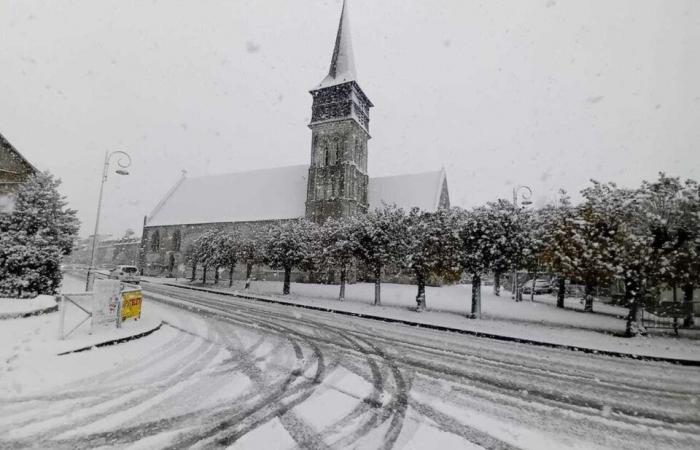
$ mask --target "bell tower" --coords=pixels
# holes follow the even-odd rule
[[[367,212],[368,206],[368,187],[367,158],[369,134],[369,109],[374,106],[357,84],[351,38],[347,4],[344,0],[334,49],[329,72],[322,82],[310,92],[313,98],[311,121],[309,125],[312,132],[311,152],[306,203],[306,217],[321,224],[329,217],[338,218]]]

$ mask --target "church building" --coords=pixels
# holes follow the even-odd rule
[[[362,214],[385,205],[395,205],[407,210],[416,207],[429,212],[450,206],[445,170],[404,175],[370,178],[368,168],[368,143],[370,139],[370,109],[374,106],[357,82],[351,38],[347,4],[344,0],[329,73],[312,91],[311,144],[310,164],[190,178],[184,174],[144,220],[142,261],[144,273],[151,275],[167,275],[185,264],[185,250],[199,236],[209,229],[236,230],[243,233],[270,222],[306,218],[321,223],[329,217],[339,218]]]

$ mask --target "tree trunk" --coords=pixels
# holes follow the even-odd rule
[[[634,298],[630,300],[629,307],[629,311],[626,324],[625,336],[630,337],[636,336],[640,330],[639,317],[639,311],[640,311],[638,299]]]
[[[347,275],[347,266],[343,265],[340,270],[340,282],[339,301],[343,301],[345,298],[345,290]]]
[[[501,272],[497,270],[494,274],[494,288],[493,288],[495,296],[500,296],[501,282]]]
[[[584,296],[584,312],[593,312],[593,289],[594,287],[592,283],[586,281],[585,285]]]
[[[472,274],[472,290],[471,313],[470,318],[481,318],[481,278],[480,274]]]
[[[533,271],[532,283],[530,301],[533,302],[534,302],[535,291],[536,285],[536,279],[538,274],[536,270],[534,273]]]
[[[202,283],[205,284],[206,284],[207,280],[207,276],[208,268],[209,267],[205,266],[203,268],[203,274]]]
[[[235,268],[235,263],[234,263],[230,265],[229,272],[229,288],[231,288],[233,284],[233,280]]]
[[[284,278],[283,291],[283,295],[289,295],[290,293],[291,271],[291,267],[285,267],[284,270]]]
[[[683,300],[685,311],[685,317],[683,323],[683,327],[690,327],[694,325],[694,316],[693,305],[694,285],[685,285],[683,288]]]
[[[375,290],[374,305],[381,305],[381,264],[377,264],[374,271],[375,285]]]
[[[215,267],[214,282],[215,285],[218,284],[220,275],[219,270],[220,269],[219,267]]]
[[[198,263],[194,262],[192,268],[191,278],[191,282],[193,282],[196,280],[196,276],[197,264]]]
[[[244,289],[247,290],[250,288],[251,282],[251,276],[253,267],[253,263],[246,263],[246,280]]]
[[[565,306],[566,279],[562,277],[559,277],[558,282],[557,301],[556,306],[559,308],[564,308]]]
[[[421,312],[426,309],[425,286],[425,279],[424,275],[422,271],[416,271],[416,275],[418,290],[416,298],[417,308],[417,312]]]

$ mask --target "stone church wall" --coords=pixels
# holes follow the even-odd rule
[[[184,278],[191,277],[191,266],[187,261],[187,252],[195,240],[204,233],[211,230],[224,231],[234,231],[243,236],[251,236],[253,232],[265,226],[280,221],[258,221],[254,222],[219,223],[144,227],[142,243],[142,255],[140,262],[140,266],[144,275]],[[256,266],[252,276],[258,280],[278,281],[283,279],[283,272],[263,266]],[[245,266],[239,262],[234,273],[234,280],[245,280]],[[300,272],[293,272],[292,281],[308,281],[308,275]],[[228,268],[223,268],[220,275],[222,280],[228,280]],[[208,280],[213,280],[214,274],[214,268],[208,268]],[[201,280],[203,268],[198,266],[196,278]]]

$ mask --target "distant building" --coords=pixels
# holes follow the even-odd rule
[[[95,258],[95,265],[98,267],[112,267],[118,265],[137,265],[141,241],[141,237],[124,237],[117,239],[111,238],[111,235],[100,235],[98,241]],[[77,264],[89,266],[91,257],[93,236],[88,237],[88,238],[77,240],[74,245],[72,253],[63,259],[64,264]]]
[[[23,183],[32,175],[36,173],[37,169],[23,157],[15,147],[0,133],[0,213],[4,213],[11,212],[14,207],[15,195],[18,187]]]
[[[185,251],[198,236],[210,229],[236,230],[243,233],[274,221],[306,218],[321,223],[330,217],[337,218],[347,217],[392,204],[405,209],[417,207],[428,212],[451,206],[445,170],[413,174],[372,178],[368,174],[369,109],[374,106],[357,83],[346,2],[344,1],[329,73],[317,87],[310,92],[313,98],[310,128],[312,133],[310,164],[192,178],[182,177],[144,220],[142,266],[146,274],[172,274],[173,267],[185,267]]]

